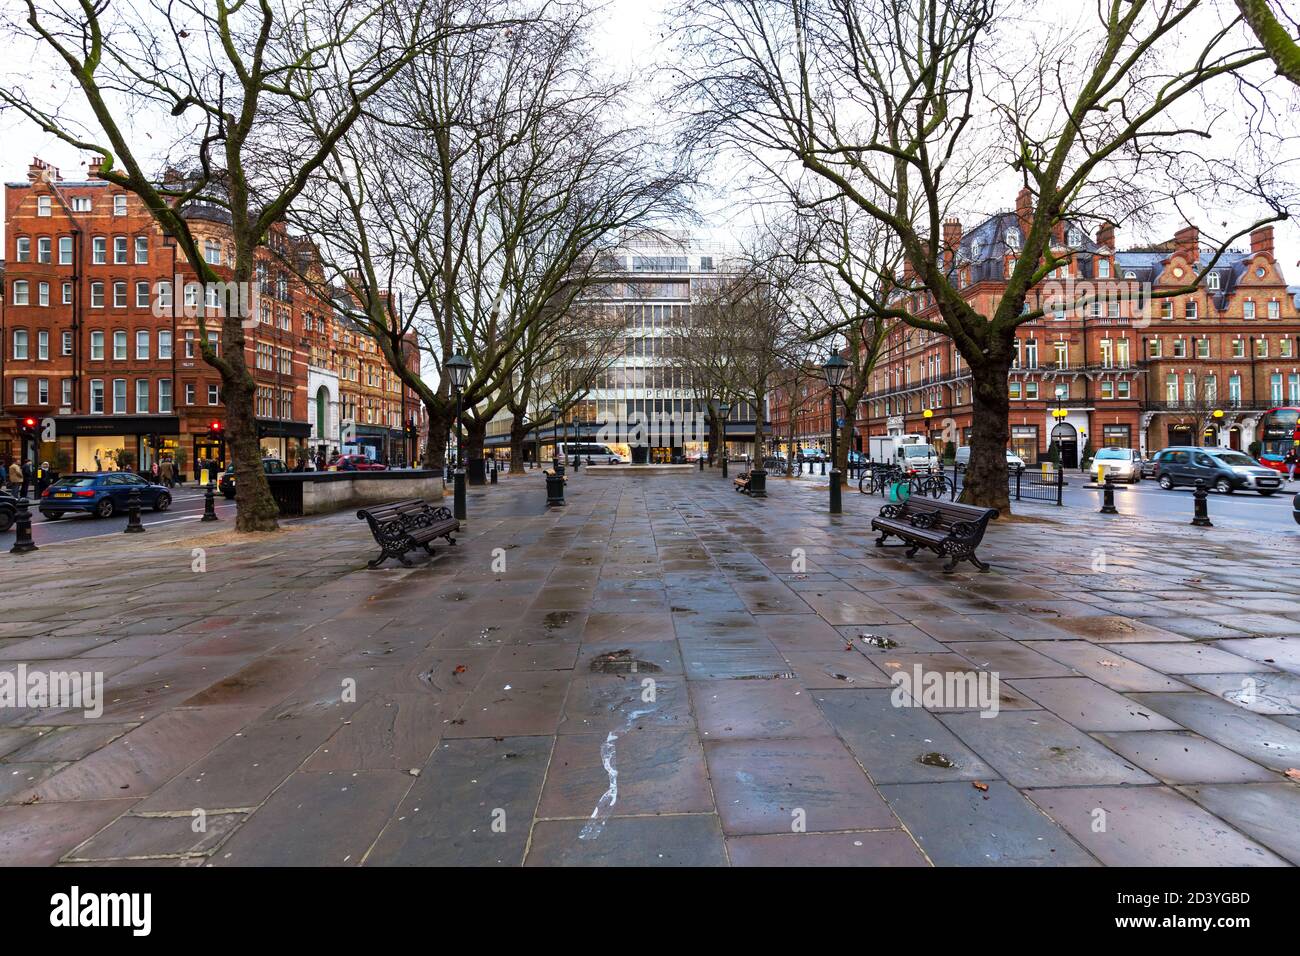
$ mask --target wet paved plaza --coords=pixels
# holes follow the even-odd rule
[[[1300,595],[1293,526],[1270,536],[1032,506],[992,525],[979,554],[994,570],[940,574],[940,559],[876,546],[868,523],[881,501],[846,494],[846,515],[831,519],[813,482],[772,480],[766,501],[738,495],[717,474],[619,477],[583,473],[570,480],[568,506],[547,511],[539,472],[472,491],[467,531],[413,568],[364,569],[377,548],[351,512],[309,521],[256,544],[205,542],[192,526],[0,556],[9,597],[0,624],[0,670],[97,671],[105,677],[103,715],[31,706],[0,708],[0,862],[11,864],[312,865],[1286,865],[1300,863],[1300,780],[1300,692]],[[996,704],[902,696],[890,679],[898,673],[987,681],[996,674]]]

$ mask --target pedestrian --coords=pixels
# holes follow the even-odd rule
[[[1293,446],[1285,458],[1283,463],[1287,466],[1288,474],[1288,482],[1295,480],[1295,475],[1298,465],[1300,465],[1300,451]]]
[[[9,486],[12,493],[17,494],[22,485],[23,475],[22,468],[19,462],[15,459],[9,464],[7,477]]]
[[[158,467],[158,476],[162,483],[169,488],[173,488],[174,476],[174,467],[170,458],[165,458]]]
[[[50,473],[50,467],[48,461],[43,461],[40,466],[36,474],[36,492],[38,497],[41,496],[45,488],[51,484],[53,480]]]
[[[22,462],[21,470],[21,490],[19,496],[21,498],[27,498],[29,489],[34,483],[35,476],[32,464],[29,459],[24,458]]]

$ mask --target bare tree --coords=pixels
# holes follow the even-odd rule
[[[0,89],[0,99],[67,144],[100,156],[100,177],[139,196],[165,233],[174,237],[204,287],[224,280],[203,256],[185,217],[187,208],[202,203],[227,211],[235,250],[233,280],[248,289],[254,278],[256,250],[370,102],[434,38],[473,30],[457,0],[268,0],[256,4],[218,0],[210,3],[153,1],[130,4],[93,0],[27,0],[24,20],[8,24],[14,42],[31,40],[66,69],[97,128],[86,128],[64,111],[63,95],[33,97],[23,88]],[[262,470],[254,414],[254,384],[245,356],[244,314],[229,308],[221,320],[220,352],[209,342],[204,315],[198,317],[202,358],[220,373],[237,480],[238,530],[274,531],[278,510]],[[165,110],[181,128],[175,149],[195,172],[179,182],[160,183],[147,166],[153,159],[130,130],[137,113]],[[306,103],[314,106],[318,120],[310,127],[292,121]]]
[[[1277,72],[1300,87],[1300,21],[1293,13],[1288,14],[1282,4],[1273,0],[1236,0],[1236,4],[1247,24],[1276,66]]]
[[[1142,174],[1180,176],[1187,165],[1205,166],[1192,144],[1208,139],[1212,124],[1233,110],[1201,110],[1196,96],[1259,65],[1265,53],[1237,43],[1239,21],[1218,22],[1210,0],[1099,0],[1094,16],[1052,31],[1033,16],[1034,6],[1006,0],[686,0],[677,18],[684,57],[680,95],[693,104],[688,143],[702,149],[735,151],[783,184],[813,177],[829,197],[842,197],[891,232],[910,270],[883,316],[951,337],[972,373],[973,449],[962,500],[1007,510],[1008,377],[1017,328],[1042,316],[1041,308],[1024,309],[1027,292],[1074,255],[1058,238],[1066,223],[1103,216],[1113,204],[1129,202]],[[982,203],[980,192],[1002,170],[1016,174],[1033,197],[1006,257],[1005,287],[986,302],[969,296],[951,259],[943,254],[943,222],[955,212]],[[1182,286],[1158,288],[1156,297],[1189,293],[1232,240],[1283,215],[1264,193],[1265,175],[1256,171],[1241,190],[1268,214],[1225,238],[1215,255]]]

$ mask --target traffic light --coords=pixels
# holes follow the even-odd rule
[[[213,439],[219,439],[222,435],[223,427],[221,421],[213,421],[209,422],[208,431],[209,437]]]
[[[38,436],[38,421],[32,417],[26,417],[20,421],[20,433],[23,439],[30,441],[35,441]]]

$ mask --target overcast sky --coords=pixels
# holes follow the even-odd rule
[[[673,5],[672,0],[606,0],[602,12],[602,23],[594,39],[595,48],[615,72],[635,78],[647,76],[672,53],[665,38],[665,24]],[[0,114],[0,140],[5,146],[0,177],[4,182],[25,180],[27,165],[35,155],[59,167],[67,180],[85,176],[85,157],[17,116]],[[749,218],[744,198],[718,187],[713,193],[700,196],[701,212],[711,239],[732,239],[744,230]],[[1277,226],[1276,254],[1283,271],[1292,285],[1300,285],[1300,223],[1295,219]],[[989,181],[982,197],[982,214],[1012,207],[1018,184],[1010,172]],[[1154,225],[1150,235],[1136,235],[1122,229],[1118,238],[1120,248],[1168,239],[1183,224],[1172,216]],[[655,94],[647,91],[639,108],[647,123],[666,124],[671,104],[655,102]],[[1220,233],[1224,221],[1234,226],[1236,218],[1250,216],[1255,210],[1208,210],[1213,222],[1201,224],[1205,233]],[[56,74],[51,76],[52,83],[64,87],[69,81]],[[1292,117],[1298,114],[1297,98],[1291,98]],[[3,72],[22,68],[21,64],[12,62]]]

